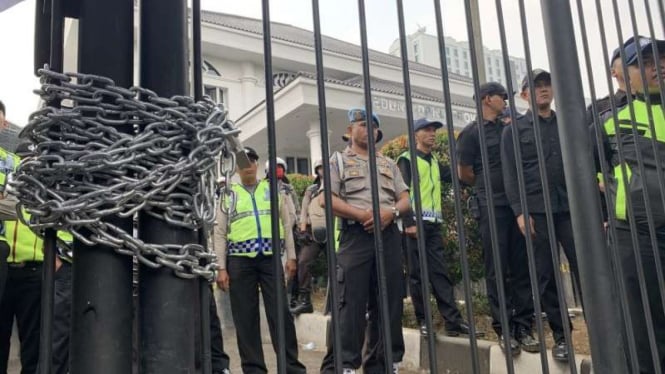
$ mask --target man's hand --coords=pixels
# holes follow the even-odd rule
[[[61,268],[62,264],[62,260],[56,255],[55,260],[55,270],[56,272]]]
[[[381,230],[384,230],[387,226],[391,224],[394,218],[394,215],[392,209],[381,209],[379,214],[381,222],[380,221],[381,226]],[[369,211],[369,219],[363,222],[362,221],[365,231],[370,232],[374,231],[374,224],[373,215]]]
[[[417,236],[417,228],[414,224],[414,226],[410,226],[405,228],[403,233],[412,238],[416,238]]]
[[[305,233],[307,230],[307,223],[305,222],[301,223],[300,222],[299,229],[301,233]]]
[[[295,277],[296,276],[297,268],[297,263],[295,259],[290,259],[286,261],[285,266],[285,272],[287,276],[287,279],[291,279]]]
[[[228,291],[230,283],[230,279],[228,273],[225,269],[218,270],[218,274],[216,282],[219,288],[223,291]]]
[[[525,219],[523,214],[522,214],[517,217],[517,221],[519,228],[523,235],[524,236],[526,237],[526,226]],[[535,229],[534,222],[533,218],[529,216],[529,220],[530,234],[532,238],[535,238]]]

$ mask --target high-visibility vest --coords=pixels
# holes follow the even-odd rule
[[[665,118],[662,105],[651,105],[650,109],[653,116],[655,135],[651,130],[649,119],[649,109],[646,102],[637,97],[632,100],[635,118],[633,122],[629,105],[625,105],[617,110],[617,114],[620,136],[616,134],[614,117],[610,111],[604,115],[603,129],[609,139],[610,145],[617,156],[612,160],[613,169],[609,181],[606,185],[614,199],[616,216],[618,220],[628,220],[627,195],[631,195],[633,217],[638,223],[646,222],[647,209],[651,209],[657,226],[665,226],[665,215],[659,189],[657,164],[656,160],[660,159],[661,168],[665,166]],[[638,159],[638,152],[641,153],[644,169],[644,175],[640,175]],[[618,154],[618,143],[620,139],[622,147],[624,165]],[[644,189],[647,193],[650,201],[650,207],[646,206],[643,196]],[[652,139],[656,139],[656,152],[654,153]],[[633,135],[633,125],[637,133],[637,137]]]
[[[29,261],[43,261],[43,239],[37,235],[26,225],[19,220],[4,221],[5,233],[5,237],[10,249],[8,260],[9,263],[19,263]],[[30,217],[25,211],[23,214],[27,221]]]
[[[229,222],[227,239],[228,243],[227,247],[228,254],[234,256],[255,257],[260,253],[271,255],[273,251],[272,246],[271,211],[270,190],[268,180],[262,180],[257,185],[253,192],[248,191],[242,184],[232,184],[230,189],[234,192],[231,197],[235,199],[234,205],[227,201],[227,208],[235,205],[235,209],[229,213]],[[279,229],[280,240],[284,238],[283,224],[280,219]]]
[[[431,163],[421,157],[417,157],[417,169],[419,174],[419,178],[421,201],[423,220],[431,222],[442,222],[441,188],[440,179],[440,170],[438,160],[432,155]],[[415,203],[414,197],[413,176],[411,177],[410,194],[412,207]],[[410,156],[408,151],[401,154],[397,159],[404,158],[410,161]]]
[[[7,182],[7,176],[17,168],[20,162],[20,158],[16,155],[7,151],[0,146],[0,187],[4,188]],[[5,236],[6,229],[3,225],[0,229],[0,241],[8,242]]]

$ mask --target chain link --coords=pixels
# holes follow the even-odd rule
[[[154,92],[141,87],[121,88],[107,77],[77,73],[59,73],[47,69],[40,69],[41,88],[35,92],[47,103],[56,102],[64,104],[62,108],[49,106],[32,114],[20,137],[34,143],[33,155],[21,162],[11,182],[19,200],[18,209],[24,208],[31,216],[30,222],[24,222],[37,232],[47,228],[69,231],[85,245],[107,245],[120,254],[135,256],[141,263],[154,268],[165,267],[173,269],[176,275],[185,278],[203,277],[212,281],[217,268],[215,252],[199,244],[148,244],[104,219],[113,216],[130,218],[140,211],[176,227],[192,230],[202,230],[213,225],[218,207],[216,179],[217,161],[221,164],[221,171],[229,183],[235,170],[235,153],[241,145],[237,137],[240,132],[228,118],[226,109],[207,98],[198,102],[187,96],[160,97]],[[229,189],[222,187],[222,194],[229,194]]]

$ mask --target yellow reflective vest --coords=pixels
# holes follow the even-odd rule
[[[639,224],[647,224],[647,209],[651,210],[657,227],[665,227],[665,210],[662,203],[659,185],[657,160],[659,160],[661,168],[665,167],[665,118],[661,104],[652,104],[650,108],[653,116],[654,131],[652,131],[649,121],[649,109],[645,101],[639,97],[635,97],[632,102],[634,110],[635,122],[632,118],[630,108],[627,104],[617,109],[618,127],[611,112],[607,112],[602,118],[603,129],[607,142],[606,146],[610,146],[612,168],[606,188],[614,201],[616,218],[620,220],[627,220],[629,216],[627,195],[630,195],[633,212],[632,218]],[[643,176],[640,170],[638,160],[638,151],[641,155],[644,167]],[[644,198],[645,190],[650,202],[648,208]],[[621,145],[623,157],[619,157],[619,143]],[[656,147],[655,151],[651,140],[655,140]],[[665,175],[665,169],[660,172]]]
[[[228,255],[255,258],[260,253],[267,255],[272,255],[271,207],[269,181],[261,180],[256,186],[252,193],[241,184],[232,184],[230,189],[234,192],[231,197],[235,200],[233,204],[227,200],[227,207],[235,206],[234,210],[229,213],[229,222],[227,240]],[[284,234],[283,224],[280,219],[279,229],[280,238],[283,242]]]
[[[441,188],[440,177],[440,169],[438,160],[432,155],[431,163],[421,157],[417,157],[417,167],[419,179],[423,220],[430,222],[442,222]],[[410,194],[412,207],[415,203],[414,198],[413,176],[411,177]],[[398,159],[404,158],[410,162],[410,156],[408,151],[401,154]]]
[[[7,182],[7,178],[10,173],[16,170],[20,162],[20,158],[16,155],[7,151],[0,146],[0,192],[4,191],[4,188]],[[5,236],[6,229],[3,226],[0,230],[0,241],[8,242]]]
[[[12,221],[4,221],[5,235],[6,240],[10,248],[10,252],[8,258],[8,263],[19,263],[29,261],[43,261],[43,239],[34,233],[29,227],[18,220]],[[29,221],[30,216],[24,211],[24,217]]]

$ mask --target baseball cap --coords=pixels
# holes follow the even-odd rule
[[[28,157],[33,155],[35,146],[34,146],[32,142],[28,141],[21,141],[23,142],[19,143],[17,147],[16,146],[15,154],[21,158],[23,158]]]
[[[488,82],[481,85],[479,89],[479,97],[482,99],[487,96],[499,95],[503,95],[504,101],[508,99],[507,91],[504,86],[497,82]],[[475,94],[474,99],[475,101]]]
[[[551,76],[549,72],[545,70],[541,69],[534,69],[532,72],[533,80],[534,82],[542,78],[544,78],[548,80],[551,80]],[[529,76],[528,74],[524,76],[524,77],[521,84],[521,90],[523,91],[528,87],[529,83]]]
[[[625,64],[630,65],[637,64],[638,60],[638,54],[643,54],[652,51],[654,42],[656,43],[659,53],[664,54],[665,52],[665,41],[663,40],[653,39],[642,36],[638,36],[636,40],[634,37],[629,38],[624,44],[625,60]],[[619,50],[618,48],[615,52],[618,54]]]
[[[253,148],[249,147],[245,146],[247,147],[244,147],[244,150],[250,160],[255,161],[259,160],[259,158],[258,154]]]
[[[348,111],[347,116],[350,123],[362,121],[366,121],[367,115],[365,108],[353,108]],[[372,112],[372,118],[377,127],[380,127],[380,121],[378,115]],[[383,136],[381,130],[378,130],[378,134],[375,140],[377,142],[381,141]],[[350,134],[345,134],[341,137],[344,141],[348,141],[350,138]]]
[[[430,126],[434,126],[436,130],[443,127],[443,125],[441,122],[437,121],[429,120],[426,118],[419,118],[413,123],[414,129],[416,132],[424,128]]]

